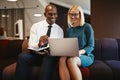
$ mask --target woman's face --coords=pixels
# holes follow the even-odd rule
[[[80,12],[77,10],[71,9],[70,13],[69,11],[69,15],[72,25],[75,27],[80,26]]]

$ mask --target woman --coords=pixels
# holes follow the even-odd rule
[[[92,52],[94,49],[94,32],[90,24],[86,23],[85,20],[83,11],[81,7],[77,5],[75,5],[71,7],[68,12],[68,21],[69,29],[68,27],[66,37],[76,37],[78,38],[79,46],[79,56],[73,57],[61,57],[59,61],[59,70],[60,80],[82,80],[82,75],[80,70],[79,67],[88,67],[93,64],[94,58],[94,54],[93,56]]]

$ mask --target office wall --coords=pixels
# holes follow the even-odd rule
[[[91,23],[93,27],[95,34],[95,38],[105,38],[103,37],[112,38],[120,38],[120,0],[91,0]]]
[[[19,9],[0,9],[0,26],[4,28],[6,32],[8,38],[9,37],[14,37],[15,36],[14,33],[14,24],[17,20],[22,19],[24,23],[24,9],[22,8]],[[4,15],[4,16],[3,17],[3,15]]]

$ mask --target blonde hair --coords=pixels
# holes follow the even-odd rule
[[[80,26],[83,26],[85,22],[84,14],[82,9],[81,6],[77,5],[74,5],[69,9],[68,14],[68,26],[72,26],[72,25],[69,14],[71,10],[74,10],[72,9],[77,10],[78,10],[80,14],[81,17],[80,22]]]

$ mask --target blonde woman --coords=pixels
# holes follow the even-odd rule
[[[94,32],[90,24],[86,23],[85,21],[84,14],[82,9],[79,5],[75,5],[71,7],[68,12],[68,24],[69,28],[68,26],[66,37],[76,37],[78,38],[79,52],[79,56],[73,57],[61,57],[59,61],[59,70],[60,80],[82,80],[82,75],[80,70],[79,67],[88,67],[93,64],[94,58],[94,54],[93,56],[92,52],[94,49]]]

